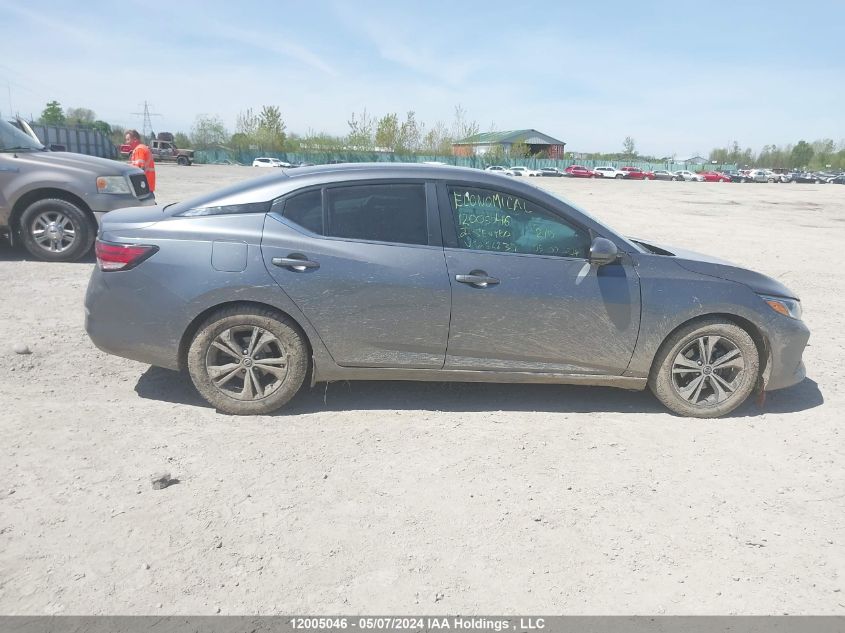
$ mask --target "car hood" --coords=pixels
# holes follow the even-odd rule
[[[643,247],[654,254],[671,257],[676,264],[689,271],[742,284],[748,287],[756,293],[782,297],[798,299],[796,293],[777,280],[760,273],[740,267],[728,261],[704,254],[668,245],[658,245],[652,242],[630,237],[629,240]]]
[[[68,152],[33,151],[29,152],[21,152],[17,154],[19,159],[30,163],[71,169],[96,175],[122,175],[127,173],[136,172],[143,173],[139,169],[113,160]]]

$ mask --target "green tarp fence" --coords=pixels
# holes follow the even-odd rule
[[[615,161],[574,160],[560,160],[529,158],[517,159],[494,159],[481,155],[462,157],[450,155],[403,155],[385,152],[346,152],[342,151],[312,152],[264,152],[218,149],[214,150],[196,150],[195,155],[195,162],[202,164],[237,164],[250,166],[256,157],[273,157],[292,164],[304,162],[318,164],[376,162],[422,163],[427,162],[438,162],[452,165],[482,169],[493,164],[508,166],[522,165],[532,169],[544,167],[554,167],[562,169],[574,164],[582,165],[589,168],[604,166],[620,167],[625,166],[637,167],[646,170],[665,170],[674,171],[681,170],[700,171],[711,169],[722,171],[737,169],[735,164],[704,164],[680,162],[647,162],[635,160]]]

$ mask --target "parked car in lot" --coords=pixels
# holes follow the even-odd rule
[[[773,391],[803,380],[802,353],[809,335],[796,294],[774,279],[709,257],[625,237],[560,198],[527,182],[464,168],[419,165],[361,164],[284,170],[174,205],[119,210],[105,216],[96,249],[98,264],[90,279],[85,302],[86,330],[96,345],[106,352],[171,369],[186,369],[200,394],[221,412],[264,415],[286,404],[305,383],[346,380],[412,380],[556,383],[650,389],[676,414],[711,418],[730,413],[758,387]]]
[[[547,177],[562,177],[567,175],[564,172],[556,168],[542,168],[538,170],[540,172],[540,176]]]
[[[746,183],[750,181],[746,171],[740,171],[732,170],[732,171],[723,172],[731,178],[731,182],[738,183]]]
[[[763,169],[756,169],[754,170],[750,170],[748,174],[751,182],[760,183],[772,183],[779,182],[774,173]]]
[[[705,171],[698,174],[703,178],[704,182],[731,182],[731,178],[729,175],[714,171]]]
[[[653,172],[655,180],[672,181],[677,181],[682,179],[674,174],[676,173],[666,170],[656,170]]]
[[[818,177],[815,174],[807,172],[792,172],[790,175],[791,181],[792,183],[809,184],[818,184],[820,181]]]
[[[830,183],[835,184],[845,184],[845,174],[841,174],[839,175],[834,177],[830,182]]]
[[[508,168],[503,166],[496,165],[485,167],[485,171],[497,173],[501,175],[514,176],[514,172]]]
[[[514,166],[510,168],[514,175],[519,176],[537,177],[541,175],[539,171],[535,170],[522,166]]]
[[[259,157],[254,159],[252,166],[255,167],[280,168],[288,168],[292,165],[277,158],[267,157]]]
[[[603,166],[601,167],[597,167],[593,170],[601,177],[606,178],[621,179],[625,177],[625,172],[609,166]]]
[[[564,171],[567,175],[571,177],[582,178],[594,178],[598,177],[598,173],[595,171],[579,165],[572,165],[564,169]]]
[[[675,172],[676,176],[685,181],[700,182],[704,182],[704,178],[700,175],[687,170],[680,170]]]
[[[631,167],[622,167],[621,170],[625,173],[624,178],[634,180],[654,180],[655,178],[654,173],[650,171],[645,171],[639,168]]]
[[[816,177],[818,178],[820,183],[830,183],[836,176],[835,174],[827,172],[815,172]]]
[[[74,153],[49,151],[41,143],[8,122],[0,119],[0,236],[5,235],[14,243],[20,242],[31,255],[41,260],[63,262],[76,260],[90,251],[98,229],[98,219],[105,213],[117,208],[155,204],[155,199],[142,170],[116,161]]]
[[[784,182],[781,177],[781,175],[775,172],[770,169],[761,169],[757,171],[763,172],[766,177],[766,182],[771,183],[779,183]]]

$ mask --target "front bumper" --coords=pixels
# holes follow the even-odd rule
[[[770,325],[768,332],[769,357],[766,369],[763,376],[764,388],[767,392],[792,386],[802,381],[806,376],[806,370],[802,356],[810,335],[810,331],[804,322],[779,315]]]
[[[107,212],[123,208],[143,206],[150,206],[156,204],[155,194],[151,193],[141,199],[131,194],[118,194],[94,193],[85,197],[85,201],[88,206],[94,213],[102,215]]]

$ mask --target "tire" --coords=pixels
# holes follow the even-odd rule
[[[178,156],[176,161],[178,165],[183,166],[189,166],[190,164],[190,160],[185,156]]]
[[[759,375],[759,352],[749,333],[737,325],[719,318],[712,317],[695,321],[683,327],[668,337],[661,346],[656,356],[648,382],[651,390],[664,405],[677,415],[699,418],[715,418],[727,414],[743,403],[755,388]],[[709,352],[710,363],[700,363],[702,349]],[[714,366],[713,360],[717,361],[724,356],[729,356],[721,368]],[[688,388],[693,389],[685,395],[681,391]],[[729,385],[733,390],[724,388]]]
[[[616,174],[614,178],[617,179],[623,179],[624,177],[624,175],[620,174]]]
[[[96,235],[96,221],[78,206],[64,199],[51,198],[36,201],[24,210],[20,218],[19,224],[21,240],[27,251],[36,258],[44,261],[65,262],[75,261],[83,256],[90,250]]]
[[[187,357],[188,370],[194,385],[202,397],[221,412],[237,415],[261,415],[273,412],[285,405],[301,388],[309,368],[308,347],[304,336],[294,322],[270,309],[255,307],[232,307],[213,314],[201,324],[190,345]],[[227,367],[225,371],[212,372],[209,367]],[[242,355],[243,348],[250,350],[250,354]]]

